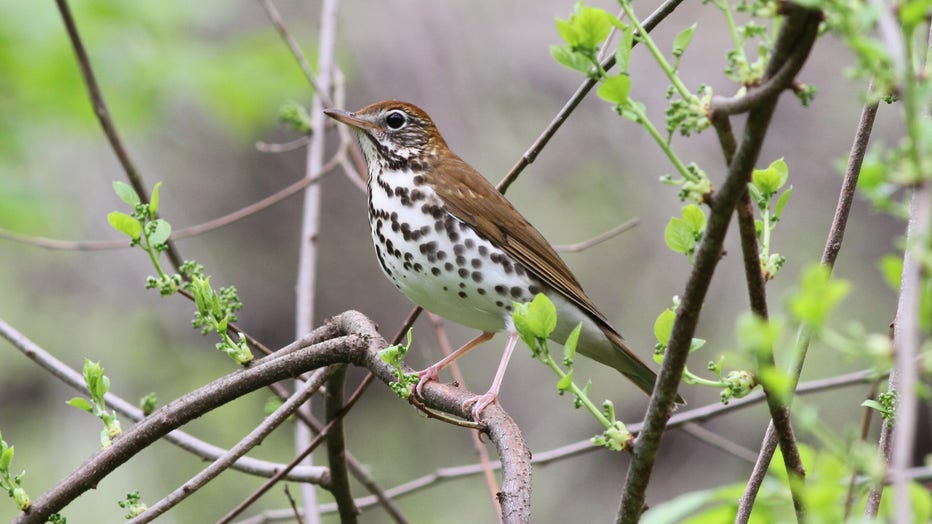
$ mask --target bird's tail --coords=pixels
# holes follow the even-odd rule
[[[655,372],[642,361],[628,346],[622,337],[609,326],[601,326],[608,343],[598,344],[579,344],[579,352],[588,357],[617,370],[648,395],[652,394],[657,376]],[[681,396],[677,395],[676,402],[680,404],[686,404]]]

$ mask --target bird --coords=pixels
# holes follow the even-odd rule
[[[617,370],[650,396],[657,375],[635,354],[583,290],[580,283],[544,236],[479,172],[452,152],[427,112],[412,104],[393,99],[371,104],[355,112],[326,108],[325,115],[354,129],[368,166],[368,217],[377,259],[385,276],[414,303],[446,319],[479,330],[481,334],[435,364],[419,372],[415,391],[422,397],[425,384],[439,380],[439,372],[456,359],[501,331],[507,334],[504,352],[489,391],[465,401],[476,420],[487,406],[496,402],[507,365],[519,338],[512,319],[513,302],[527,302],[541,292],[557,307],[557,325],[550,338],[561,344],[578,324],[582,324],[577,352]]]

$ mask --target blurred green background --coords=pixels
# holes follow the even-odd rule
[[[304,152],[260,153],[256,141],[283,142],[296,137],[277,121],[277,109],[285,100],[310,101],[306,80],[256,1],[126,2],[79,0],[71,5],[116,125],[149,186],[163,180],[161,214],[178,229],[231,212],[296,180],[303,175]],[[429,112],[453,149],[493,181],[505,175],[583,79],[553,61],[547,46],[560,42],[552,21],[571,12],[572,1],[502,2],[388,0],[380,2],[342,2],[339,21],[338,62],[346,76],[348,110],[388,97],[412,101]],[[508,193],[518,208],[554,243],[576,242],[637,216],[642,224],[631,232],[579,254],[564,256],[594,300],[646,359],[653,348],[652,321],[683,290],[689,268],[686,258],[665,248],[662,230],[680,206],[675,189],[657,182],[673,169],[648,136],[592,94]],[[153,390],[164,403],[233,369],[233,364],[189,326],[192,305],[180,297],[164,299],[142,287],[152,269],[141,250],[53,251],[0,239],[0,317],[77,370],[85,357],[102,362],[117,394],[132,401]],[[52,2],[0,2],[0,229],[68,240],[118,239],[105,220],[109,211],[123,208],[110,183],[125,178],[93,115],[60,17]],[[819,88],[813,107],[803,108],[793,96],[783,96],[758,167],[785,156],[795,190],[773,243],[788,260],[781,276],[768,286],[772,311],[779,312],[802,267],[819,260],[840,184],[837,166],[850,147],[865,82],[844,75],[851,57],[836,40],[821,40],[799,78]],[[183,257],[203,262],[215,285],[237,285],[244,302],[240,325],[272,348],[292,341],[300,196],[220,230],[178,242]],[[24,485],[35,498],[95,452],[100,424],[90,416],[64,404],[72,392],[5,343],[0,343],[0,432],[17,449],[13,469],[28,469]],[[390,337],[409,310],[409,303],[383,279],[371,250],[363,195],[340,174],[325,179],[315,313],[318,320],[353,307],[373,317]],[[476,458],[466,432],[419,416],[381,385],[375,385],[348,417],[349,448],[386,488]],[[598,452],[534,470],[534,522],[604,521],[614,514],[628,459],[625,455]],[[877,258],[892,249],[904,226],[857,203],[836,272],[857,285],[833,320],[838,327],[854,320],[882,334],[893,317],[894,298],[875,270]],[[525,352],[514,358],[501,397],[536,453],[598,433],[594,421],[555,394],[555,378]],[[151,504],[204,465],[173,446],[159,442],[65,509],[70,522],[118,522],[124,512],[115,503],[134,488]],[[653,505],[683,492],[745,480],[751,465],[673,430],[667,435],[647,499]],[[680,71],[690,88],[706,82],[719,95],[735,92],[721,71],[730,41],[718,10],[688,1],[653,34],[665,50],[682,27],[699,24]],[[733,319],[748,307],[738,244],[733,230],[702,315],[698,335],[710,341],[690,362],[694,372],[734,348]],[[413,522],[484,522],[494,517],[479,477],[443,483],[398,501]],[[214,521],[262,481],[230,471],[159,522]],[[263,418],[264,390],[193,422],[184,429],[219,446],[231,446]],[[623,421],[640,421],[647,399],[606,369],[581,361],[577,372],[592,375],[595,399],[612,398]],[[662,121],[666,80],[642,48],[634,50],[632,96],[645,102],[656,123]],[[707,423],[707,427],[756,450],[766,422],[766,408],[759,405]],[[316,54],[319,3],[284,0],[275,3],[310,58]],[[865,387],[808,398],[834,428],[858,421]],[[722,180],[723,163],[714,133],[673,141],[682,159],[700,164],[716,183]],[[460,362],[472,390],[483,391],[492,377],[501,346],[500,337]],[[818,345],[812,349],[804,380],[863,368]],[[410,365],[422,368],[442,355],[424,319],[416,327]],[[270,436],[253,455],[286,462],[292,455],[290,428]],[[874,136],[892,142],[899,138],[897,108],[881,107]],[[717,400],[718,391],[684,387],[691,407]],[[252,510],[287,507],[283,492],[276,488]],[[364,522],[386,522],[385,514],[379,508],[365,513]],[[16,515],[12,504],[0,501],[0,521]],[[454,345],[473,335],[451,324]],[[660,2],[637,2],[642,18]],[[592,4],[614,11],[615,4],[603,0]],[[354,369],[348,388],[363,376]]]

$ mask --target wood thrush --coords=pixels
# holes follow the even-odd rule
[[[335,109],[325,110],[326,115],[355,129],[368,164],[368,213],[375,250],[383,272],[409,299],[427,310],[464,325],[481,330],[482,334],[439,362],[420,372],[417,393],[449,363],[499,331],[507,332],[505,352],[489,392],[469,400],[476,418],[488,404],[495,402],[507,363],[519,338],[511,319],[512,301],[525,302],[542,292],[556,305],[558,324],[551,338],[562,344],[576,324],[583,323],[577,352],[618,370],[647,394],[651,394],[656,376],[627,346],[624,340],[586,295],[575,277],[545,238],[482,175],[451,151],[429,116],[415,105],[398,101],[382,101],[353,113]]]

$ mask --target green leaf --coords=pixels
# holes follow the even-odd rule
[[[152,246],[157,246],[165,243],[168,239],[171,233],[171,228],[170,223],[162,219],[157,219],[151,223],[154,225],[154,230],[149,236],[149,244]]]
[[[11,465],[14,454],[14,448],[15,447],[11,446],[4,449],[0,455],[0,472],[8,471]]]
[[[697,24],[695,23],[681,31],[675,38],[673,42],[673,55],[676,57],[680,57],[685,51],[691,40]]]
[[[129,185],[120,181],[114,181],[112,185],[115,192],[120,199],[131,206],[134,207],[141,202],[140,198],[133,188]]]
[[[738,344],[740,350],[755,355],[765,355],[771,352],[781,331],[779,323],[774,321],[770,321],[750,312],[745,312],[737,318],[736,329],[736,336]]]
[[[584,6],[575,15],[571,17],[570,21],[576,41],[571,44],[587,50],[595,51],[598,47],[607,37],[613,26],[612,20],[616,17],[602,9]]]
[[[549,338],[550,335],[556,327],[557,319],[556,309],[552,302],[543,293],[538,293],[532,301],[528,304],[527,317],[527,325],[531,332],[536,338],[544,340]]]
[[[693,204],[689,204],[684,206],[681,213],[684,221],[692,230],[695,234],[701,234],[705,229],[707,219],[701,208],[697,205]]]
[[[623,73],[628,73],[628,65],[634,42],[634,29],[632,25],[626,25],[621,31],[621,35],[615,55],[618,68]]]
[[[782,212],[788,201],[793,189],[793,186],[789,186],[779,197],[776,204],[774,208],[774,218],[778,220],[782,213]]]
[[[667,245],[672,251],[689,255],[695,243],[695,238],[691,228],[682,218],[672,217],[668,223],[664,232],[664,238]]]
[[[108,214],[107,217],[108,221],[113,228],[135,240],[139,238],[142,232],[142,227],[136,219],[124,213],[115,211]]]
[[[582,55],[573,51],[571,47],[567,45],[550,45],[550,53],[557,62],[569,68],[580,72],[587,73],[592,69],[593,65],[589,59]]]
[[[691,341],[689,351],[691,353],[701,348],[708,342],[704,339],[697,338],[693,338]]]
[[[573,374],[572,370],[562,377],[560,379],[557,384],[558,391],[565,391],[570,389],[572,385]]]
[[[656,319],[653,327],[654,335],[660,344],[667,345],[672,332],[672,330],[676,317],[676,315],[674,311],[668,308],[663,311]]]
[[[564,364],[570,366],[574,360],[580,334],[582,327],[581,321],[570,333],[564,345]]]
[[[599,87],[597,92],[598,96],[604,100],[620,105],[627,105],[631,84],[630,77],[626,74],[619,74],[619,75],[607,77]]]
[[[801,280],[799,289],[789,298],[789,310],[799,322],[809,324],[815,328],[822,327],[829,314],[850,291],[850,283],[842,280],[832,279],[828,268],[822,265],[814,265],[804,270]]]
[[[65,403],[77,408],[88,412],[93,413],[93,409],[91,405],[88,400],[82,397],[74,397]]]
[[[160,202],[160,187],[162,186],[162,182],[157,182],[153,188],[152,193],[149,204],[149,214],[151,219],[155,218],[159,208]]]
[[[882,257],[878,264],[880,271],[884,281],[893,291],[898,292],[899,290],[902,277],[903,263],[903,259],[895,255],[889,254]]]
[[[781,158],[771,163],[767,169],[752,171],[752,183],[760,192],[764,198],[768,198],[777,192],[786,182],[788,178],[788,169],[785,161]]]

